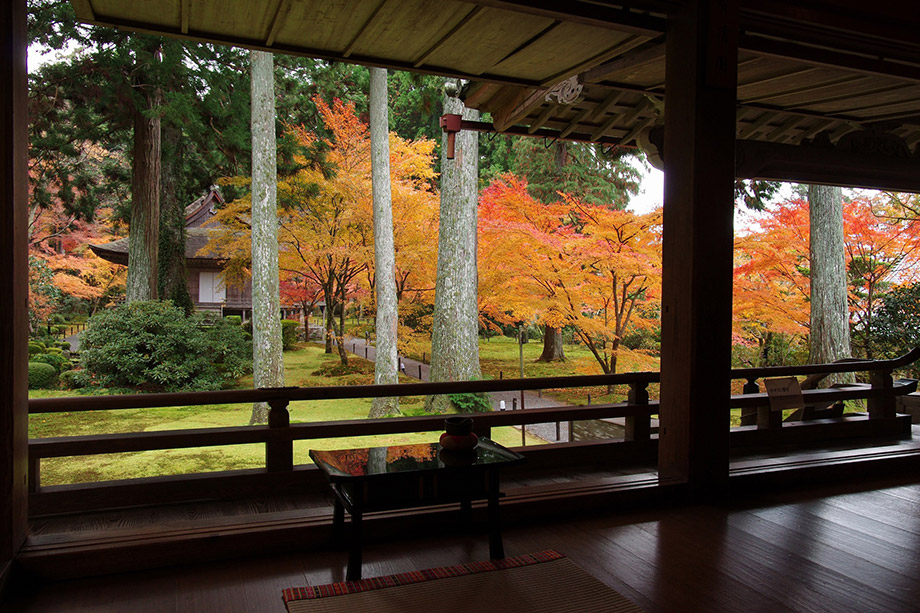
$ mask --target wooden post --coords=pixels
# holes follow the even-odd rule
[[[881,397],[867,399],[867,406],[870,419],[893,419],[896,415],[896,407],[897,401],[894,396],[888,395]],[[879,370],[870,372],[870,382],[873,389],[891,390],[893,387],[893,382],[892,375],[890,370]]]
[[[646,414],[639,416],[626,416],[625,440],[629,441],[644,440],[650,440],[650,414]],[[631,382],[627,401],[629,405],[636,406],[648,406],[649,397],[647,389],[647,382]]]
[[[266,443],[266,467],[268,471],[273,472],[289,471],[293,470],[293,440],[272,440]],[[268,427],[275,432],[288,428],[290,424],[290,418],[288,408],[288,399],[275,399],[268,402],[270,408],[268,418]]]
[[[669,14],[667,30],[665,139],[664,144],[663,280],[662,293],[661,398],[659,445],[659,479],[662,484],[684,483],[690,486],[690,493],[701,497],[722,495],[728,488],[729,404],[733,254],[734,163],[737,72],[738,0],[687,0]]]
[[[755,407],[747,407],[742,409],[741,418],[741,426],[754,425],[758,424],[758,409]],[[754,394],[759,393],[760,389],[755,378],[748,378],[743,387],[743,394]]]
[[[12,566],[11,561],[25,539],[27,531],[28,473],[29,466],[27,440],[28,436],[27,344],[28,248],[27,244],[28,208],[28,143],[27,54],[26,0],[14,0],[0,4],[0,103],[0,255],[0,362],[0,600]]]

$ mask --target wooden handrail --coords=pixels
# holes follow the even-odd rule
[[[732,369],[731,379],[756,379],[770,377],[821,374],[848,372],[886,370],[891,371],[908,365],[920,359],[920,347],[916,347],[902,356],[886,360],[851,360],[825,364],[753,368],[745,369]]]
[[[161,407],[167,406],[267,402],[279,399],[292,401],[435,395],[470,392],[494,392],[629,384],[638,381],[657,382],[660,376],[656,371],[618,374],[451,382],[311,387],[291,387],[195,392],[68,397],[30,399],[29,413],[45,413]]]
[[[29,454],[31,459],[101,454],[272,442],[435,431],[443,430],[444,416],[425,416],[381,419],[346,420],[310,423],[295,423],[283,429],[273,429],[262,426],[243,426],[76,436],[29,439]],[[534,409],[523,411],[509,411],[477,414],[474,418],[478,430],[511,425],[621,417],[649,416],[658,412],[657,401],[644,406],[630,405],[625,403]]]
[[[880,398],[905,395],[916,391],[918,382],[912,379],[901,379],[894,382],[892,388],[874,388],[868,385],[858,385],[842,387],[811,390],[801,390],[805,404],[831,403],[846,400]],[[730,408],[746,408],[763,406],[769,403],[767,393],[732,395],[729,405]]]
[[[165,407],[169,406],[266,402],[282,399],[290,401],[433,395],[470,392],[491,392],[616,385],[639,383],[656,383],[660,381],[660,372],[636,372],[632,373],[452,382],[314,387],[291,387],[197,392],[44,398],[28,400],[30,414],[45,413]],[[828,364],[731,370],[731,379],[754,379],[766,377],[859,371],[894,370],[920,359],[920,348],[916,348],[903,356],[889,360],[866,360]]]

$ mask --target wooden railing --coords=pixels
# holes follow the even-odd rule
[[[185,475],[151,478],[158,482],[155,500],[218,497],[240,492],[240,484],[245,482],[249,491],[277,491],[305,479],[294,464],[293,441],[443,430],[443,416],[408,417],[291,424],[287,405],[295,401],[430,395],[469,392],[490,392],[619,385],[629,385],[628,401],[622,403],[485,413],[474,416],[477,434],[488,436],[494,427],[624,417],[626,425],[625,441],[613,444],[648,451],[655,442],[650,427],[652,416],[659,412],[658,401],[649,398],[648,384],[660,382],[657,371],[610,375],[462,382],[298,388],[294,387],[251,390],[30,399],[29,410],[32,414],[238,403],[267,402],[270,407],[268,425],[157,431],[29,439],[31,507],[32,513],[64,512],[92,506],[102,508],[111,503],[142,504],[154,494],[142,491],[144,479],[70,486],[41,487],[41,460],[49,458],[256,443],[265,445],[265,469],[220,472],[209,476]],[[920,358],[920,348],[895,360],[850,362],[841,364],[732,370],[732,379],[746,379],[746,394],[731,397],[729,407],[769,412],[766,396],[755,389],[757,380],[765,377],[869,371],[871,384],[844,389],[804,390],[805,402],[834,402],[857,398],[868,399],[868,419],[877,423],[895,422],[895,396],[916,390],[916,380],[893,381],[890,373]],[[776,442],[783,427],[768,418],[757,430],[773,432],[766,441]],[[763,438],[741,429],[746,442],[762,442]],[[175,492],[171,498],[164,484],[173,483]],[[564,451],[566,444],[549,446]],[[535,454],[551,451],[533,449]]]

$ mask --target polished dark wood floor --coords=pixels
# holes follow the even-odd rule
[[[920,610],[920,477],[850,485],[812,488],[721,503],[571,518],[523,525],[509,525],[504,529],[506,553],[512,555],[550,548],[563,552],[590,573],[650,611],[765,611],[902,612]],[[322,550],[268,558],[232,561],[32,586],[26,593],[6,599],[4,611],[115,611],[150,612],[195,611],[285,611],[279,596],[283,587],[343,580],[345,556],[342,552]],[[365,577],[488,558],[488,545],[481,534],[371,543],[365,550]]]

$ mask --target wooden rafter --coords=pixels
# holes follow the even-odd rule
[[[836,123],[836,120],[830,119],[825,119],[821,120],[817,120],[812,126],[805,130],[793,139],[792,142],[796,144],[800,143],[805,140],[813,138],[821,132]]]
[[[578,2],[572,1],[561,3],[536,2],[532,0],[472,0],[477,4],[556,19],[561,19],[575,23],[647,36],[656,36],[664,32],[667,26],[665,15],[668,10],[664,3],[645,3],[660,5],[649,10],[661,12],[661,17],[632,11],[627,8],[608,6],[592,2]]]
[[[92,6],[91,0],[72,0],[72,4],[74,8],[77,18],[84,21],[96,21],[97,18],[94,10]]]
[[[818,70],[816,67],[810,66],[798,67],[796,69],[767,77],[760,78],[747,82],[739,83],[738,88],[739,92],[746,88],[755,87],[805,74]]]
[[[612,91],[600,104],[595,107],[595,110],[590,119],[595,122],[599,121],[626,93],[622,91]]]
[[[291,7],[291,0],[282,0],[280,3],[272,21],[271,27],[265,43],[266,47],[270,47],[273,45],[279,31],[284,22],[287,17]]]
[[[591,109],[589,108],[584,108],[576,114],[574,118],[569,123],[559,134],[559,138],[565,138],[579,127],[580,122],[590,113]]]
[[[738,138],[743,139],[747,139],[753,136],[765,126],[766,126],[769,121],[775,117],[768,111],[764,111],[756,120],[738,130]]]
[[[789,118],[780,126],[766,135],[765,140],[769,142],[777,142],[781,140],[785,134],[806,120],[806,117],[797,116]]]
[[[813,65],[840,68],[853,72],[872,75],[885,75],[913,81],[920,81],[920,66],[899,62],[889,61],[883,58],[876,58],[842,52],[827,48],[802,45],[794,42],[746,34],[742,34],[738,47],[761,56],[800,61]]]
[[[794,89],[782,90],[768,94],[755,96],[745,99],[751,102],[765,102],[772,99],[786,97],[792,95],[797,95],[818,92],[825,89],[838,88],[842,86],[851,86],[859,82],[867,80],[869,77],[862,75],[849,75],[835,80],[816,83]],[[739,95],[739,98],[743,97]]]
[[[353,50],[370,25],[374,22],[381,11],[386,4],[388,0],[381,0],[374,10],[368,18],[345,47],[342,53],[342,58],[349,58],[351,55]]]
[[[493,61],[485,70],[491,69],[505,61],[525,51],[542,38],[560,26],[564,22],[558,21],[553,21],[548,25],[517,46],[517,47],[506,54],[504,56]]]
[[[535,121],[531,123],[527,130],[529,134],[533,134],[539,130],[552,115],[555,109],[552,105],[548,105]]]
[[[645,39],[635,36],[626,39],[617,44],[574,66],[553,75],[542,81],[543,86],[551,87],[557,83],[570,77],[587,71],[641,44]]]
[[[664,57],[666,50],[663,37],[649,42],[641,48],[636,48],[616,58],[600,64],[586,71],[583,80],[588,83],[594,83],[609,77],[652,62],[660,60]]]
[[[503,108],[493,112],[494,121],[497,129],[501,131],[512,125],[528,115],[531,111],[545,103],[545,96],[552,88],[565,79],[582,72],[604,61],[610,57],[626,52],[642,42],[641,37],[629,37],[607,50],[582,63],[555,75],[541,83],[541,87],[525,96],[517,98],[510,104]]]
[[[428,58],[446,43],[446,41],[450,38],[459,30],[477,16],[483,10],[483,6],[474,6],[460,21],[438,40],[419,55],[413,63],[413,66],[417,68],[423,65]]]
[[[181,22],[180,29],[183,34],[188,34],[189,25],[189,21],[190,5],[191,0],[181,0],[180,7],[180,20]]]

